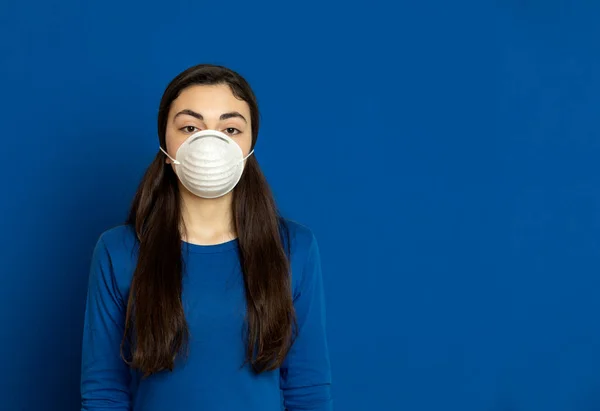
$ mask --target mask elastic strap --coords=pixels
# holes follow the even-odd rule
[[[172,158],[163,148],[159,146],[159,148],[169,159],[173,161],[174,164],[179,165],[180,163],[180,162]]]
[[[254,148],[248,155],[241,160],[242,161],[244,161],[252,155],[254,151]]]

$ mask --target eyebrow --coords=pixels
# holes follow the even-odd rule
[[[184,109],[177,113],[174,117],[174,119],[181,115],[188,115],[196,118],[199,120],[204,121],[204,117],[201,114],[188,109]],[[226,120],[232,118],[241,118],[244,122],[248,123],[245,117],[240,113],[236,111],[232,111],[234,112],[229,112],[225,113],[220,116],[220,120]]]

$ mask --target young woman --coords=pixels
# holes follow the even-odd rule
[[[255,96],[246,81],[236,73],[221,66],[199,65],[184,71],[169,84],[161,100],[158,116],[159,151],[146,173],[135,196],[127,223],[102,234],[93,253],[85,317],[82,363],[82,411],[144,411],[280,411],[283,403],[286,410],[331,410],[329,358],[325,334],[324,303],[318,246],[310,229],[279,217],[270,191],[253,152],[259,131],[259,113]]]

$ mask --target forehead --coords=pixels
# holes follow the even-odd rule
[[[170,116],[172,116],[181,110],[188,109],[201,113],[204,117],[213,116],[217,117],[226,112],[237,111],[249,118],[250,110],[248,104],[234,95],[229,85],[223,84],[217,85],[197,85],[191,86],[183,90],[171,105]]]

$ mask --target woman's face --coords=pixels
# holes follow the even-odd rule
[[[239,99],[234,96],[229,86],[225,84],[217,85],[199,85],[191,86],[183,90],[177,98],[172,102],[168,117],[166,131],[166,148],[170,156],[174,158],[179,147],[187,138],[196,132],[209,129],[221,131],[233,139],[240,147],[245,157],[250,152],[252,141],[250,111],[249,105],[244,101]],[[166,163],[173,162],[167,157]]]

